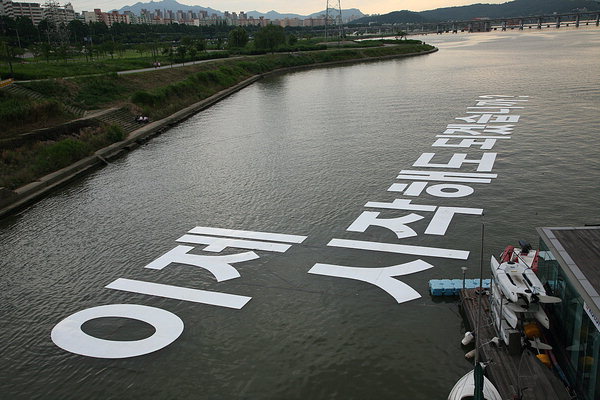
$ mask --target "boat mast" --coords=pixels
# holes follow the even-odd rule
[[[476,342],[475,344],[474,371],[474,400],[485,400],[483,390],[484,383],[483,370],[479,362],[480,332],[482,303],[483,281],[483,263],[484,241],[484,225],[482,222],[481,227],[481,240],[480,263],[480,278],[478,300],[477,322],[475,338]]]
[[[484,225],[482,222],[481,229],[481,240],[480,263],[480,277],[478,299],[477,324],[475,338],[476,342],[475,346],[476,350],[475,355],[475,366],[479,361],[479,349],[480,341],[479,334],[481,322],[482,297],[483,285],[483,263],[484,241]]]

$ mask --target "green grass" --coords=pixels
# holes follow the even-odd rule
[[[97,150],[124,139],[125,135],[121,128],[117,126],[102,126],[100,127],[87,127],[82,129],[73,136],[62,137],[55,141],[42,141],[13,148],[0,149],[0,187],[13,189],[36,180],[47,174],[65,167],[83,158],[92,154]]]
[[[88,61],[82,57],[66,61],[62,60],[52,60],[49,62],[39,59],[30,60],[19,63],[14,63],[13,68],[14,72],[13,77],[18,80],[27,80],[68,77],[100,74],[153,67],[154,58],[146,55],[142,56],[134,52],[127,52],[126,56],[122,57],[115,55],[115,58],[105,57]],[[193,61],[223,58],[229,57],[228,52],[220,51],[221,52],[198,53]],[[188,62],[192,61],[188,56],[183,60],[175,59],[171,60],[162,55],[157,58],[162,65],[167,65],[171,63]],[[9,70],[8,66],[4,64],[0,64],[0,76],[4,77],[9,75]]]
[[[50,99],[43,102],[49,108],[40,115],[50,114],[61,108],[60,103],[75,105],[88,109],[106,108],[113,106],[125,107],[158,120],[255,75],[289,67],[297,67],[329,62],[349,61],[432,50],[433,46],[410,42],[395,46],[344,49],[340,48],[324,51],[312,51],[293,53],[277,53],[239,59],[224,60],[142,73],[125,75],[109,74],[71,79],[58,79],[21,83],[25,87],[38,91]],[[117,127],[86,127],[79,131],[51,142],[39,142],[17,148],[0,149],[0,187],[15,188],[68,165],[114,142],[122,140],[126,135]],[[29,100],[4,97],[0,91],[0,123],[6,126],[8,122],[17,120],[26,121],[35,107],[42,107]]]
[[[52,99],[38,100],[33,100],[29,98],[13,95],[0,90],[0,127],[0,139],[10,137],[22,132],[34,130],[50,125],[60,124],[73,118],[73,115],[63,110],[59,102]]]
[[[244,80],[253,75],[267,72],[282,68],[294,67],[329,62],[346,61],[429,50],[434,47],[427,45],[410,43],[405,45],[390,47],[378,47],[363,49],[343,49],[285,54],[276,53],[257,57],[251,57],[241,60],[229,60],[210,69],[191,74],[183,80],[157,88],[136,91],[131,98],[131,102],[142,109],[154,119],[162,118],[180,109]]]

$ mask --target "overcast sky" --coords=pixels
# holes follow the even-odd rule
[[[305,15],[324,10],[327,0],[223,0],[178,0],[179,3],[213,8],[222,11],[255,11],[265,12],[273,10],[283,13],[293,13]],[[477,3],[504,3],[510,0],[341,0],[342,9],[357,8],[367,14],[384,14],[389,12],[402,10],[421,11],[444,7],[467,5]],[[147,2],[151,0],[71,0],[72,4],[76,11],[91,11],[95,8],[99,8],[105,11],[116,9],[139,2]],[[338,5],[336,0],[329,0],[330,4]],[[59,1],[62,4],[70,0]]]

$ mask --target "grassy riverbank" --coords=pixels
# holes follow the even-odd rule
[[[100,76],[30,82],[23,85],[60,102],[85,109],[95,109],[118,105],[130,105],[154,119],[161,118],[188,105],[208,97],[213,94],[253,75],[269,72],[277,69],[340,61],[357,60],[426,51],[434,48],[430,45],[409,43],[404,45],[363,49],[346,49],[265,55],[223,60],[168,69],[151,71],[138,74],[124,75],[108,74]]]
[[[0,150],[0,187],[13,189],[34,181],[45,175],[67,166],[83,158],[93,154],[97,150],[124,139],[125,135],[121,128],[117,126],[84,127],[72,135],[66,135],[55,140],[29,143],[13,148],[5,148]]]
[[[60,124],[73,119],[75,116],[65,111],[56,100],[49,99],[35,100],[22,96],[12,95],[0,90],[0,123],[2,127],[0,131],[0,139],[10,137],[18,133]]]
[[[341,49],[295,53],[280,53],[217,61],[180,67],[126,75],[108,74],[99,76],[35,81],[18,84],[43,95],[48,109],[43,115],[56,117],[58,122],[69,118],[68,113],[63,112],[65,105],[90,110],[118,107],[128,110],[133,115],[148,115],[152,121],[161,119],[237,84],[252,76],[286,68],[358,60],[374,59],[428,51],[434,48],[426,44],[409,43],[401,45],[361,49]],[[123,139],[123,132],[116,127],[100,124],[95,128],[87,127],[63,134],[50,140],[40,140],[24,143],[18,146],[0,146],[0,186],[12,189],[28,183],[48,173],[61,168],[91,154],[98,149]],[[0,124],[7,124],[18,119],[22,129],[14,128],[7,135],[15,135],[27,127],[37,126],[30,111],[36,104],[32,101],[28,106],[7,106],[5,113],[0,114]],[[7,105],[12,104],[10,99],[5,100]]]

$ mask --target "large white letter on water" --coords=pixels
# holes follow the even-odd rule
[[[345,278],[363,281],[374,285],[382,289],[392,296],[398,303],[410,301],[422,297],[419,293],[411,287],[405,283],[392,277],[406,275],[423,271],[433,267],[433,265],[419,259],[408,263],[387,267],[376,268],[354,267],[343,266],[327,264],[315,264],[309,271],[310,274],[314,274]]]
[[[183,331],[184,327],[183,321],[173,313],[154,307],[130,304],[115,304],[89,308],[75,313],[58,323],[53,329],[51,333],[52,340],[56,345],[69,352],[90,357],[116,359],[132,357],[148,354],[166,347],[178,338]],[[95,318],[112,317],[128,318],[146,322],[155,328],[155,333],[146,339],[131,341],[120,341],[100,339],[87,334],[80,329],[84,323]]]

